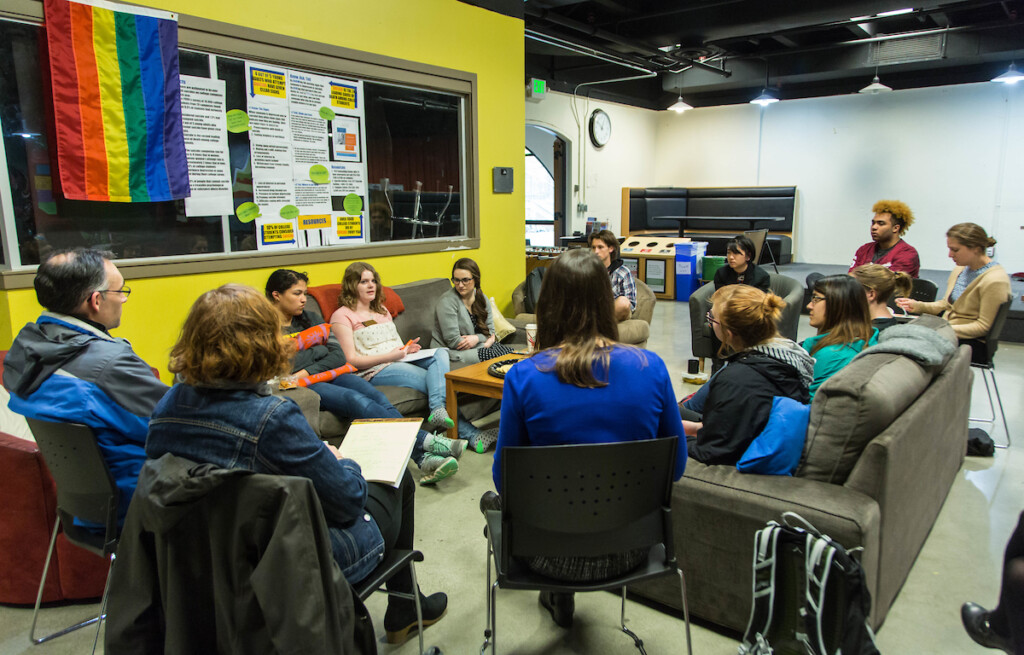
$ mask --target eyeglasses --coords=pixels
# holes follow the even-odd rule
[[[810,304],[818,304],[816,303],[826,300],[825,296],[812,294],[810,301]]]
[[[720,324],[720,321],[716,320],[714,316],[710,310],[706,313],[706,319],[709,324]]]
[[[457,278],[451,278],[452,283],[456,285],[463,284],[468,284],[473,281],[473,277]]]
[[[118,293],[122,294],[127,298],[132,292],[131,288],[126,285],[121,288],[116,290],[107,289],[103,290],[98,290],[98,293],[104,294],[109,292],[110,293]]]

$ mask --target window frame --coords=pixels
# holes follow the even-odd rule
[[[289,267],[332,261],[364,259],[444,251],[453,247],[475,249],[480,247],[478,120],[477,74],[273,33],[179,13],[179,48],[297,68],[318,74],[353,77],[368,81],[461,95],[464,104],[460,119],[461,159],[465,234],[461,236],[392,241],[306,250],[227,252],[204,255],[179,255],[143,260],[119,261],[118,266],[128,278],[137,279],[260,268]],[[12,206],[6,158],[0,161],[0,219],[3,223],[4,270],[0,271],[0,289],[32,288],[36,265],[11,269],[14,224],[7,218]],[[44,4],[39,0],[5,0],[0,19],[42,25]]]

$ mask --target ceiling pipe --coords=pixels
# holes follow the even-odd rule
[[[545,8],[537,8],[528,3],[524,8],[527,15],[555,25],[575,30],[584,34],[634,49],[653,57],[664,57],[677,64],[683,64],[695,66],[726,77],[730,76],[731,72],[706,65],[702,62],[678,55],[667,53],[642,42],[624,38],[606,30],[594,27],[566,18]]]
[[[639,59],[634,61],[623,55],[601,51],[591,46],[583,45],[528,28],[525,31],[525,37],[543,43],[557,47],[579,54],[617,65],[647,73],[653,72],[652,68],[646,63]]]

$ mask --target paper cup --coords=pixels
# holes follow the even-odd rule
[[[537,324],[526,324],[527,352],[534,352],[536,348],[536,344]]]

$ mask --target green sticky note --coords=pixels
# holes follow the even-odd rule
[[[236,210],[236,215],[239,221],[243,223],[247,223],[252,221],[256,218],[261,216],[260,210],[258,205],[252,202],[247,202],[240,205]]]
[[[334,111],[330,107],[322,106],[319,110],[319,114],[322,119],[327,120],[334,120],[336,115]]]
[[[359,215],[363,208],[363,202],[361,197],[353,192],[345,196],[343,203],[344,210],[350,215]]]
[[[309,171],[310,180],[318,184],[325,184],[329,182],[329,171],[325,166],[317,164],[311,167]]]
[[[247,132],[250,128],[248,115],[244,110],[233,109],[226,112],[227,126],[227,131],[234,133]]]
[[[282,207],[279,213],[280,213],[281,218],[289,220],[296,218],[299,214],[299,210],[296,206],[288,204]]]

